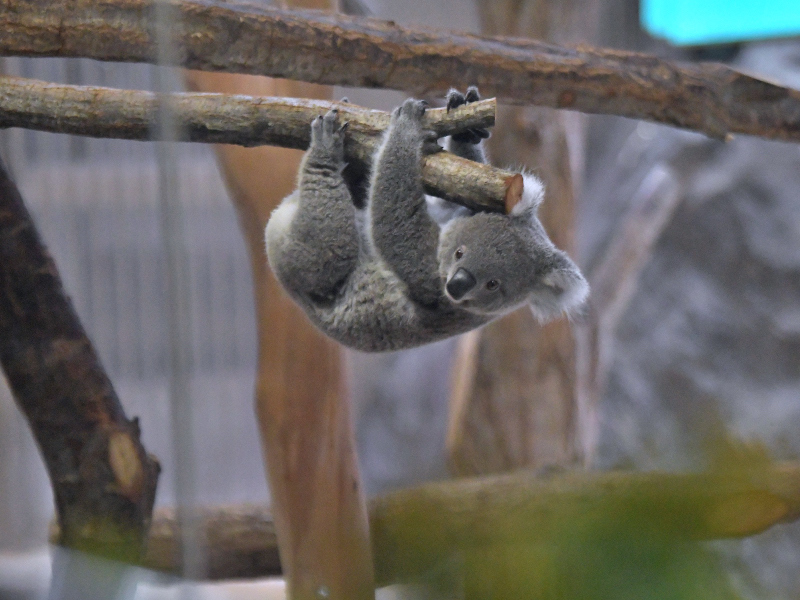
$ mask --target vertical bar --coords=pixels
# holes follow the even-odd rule
[[[178,147],[179,132],[168,94],[176,89],[179,81],[175,69],[168,66],[177,63],[173,58],[177,51],[171,33],[175,28],[179,15],[169,0],[162,0],[156,3],[156,31],[158,68],[154,72],[155,91],[160,94],[161,101],[157,124],[158,138],[164,140],[156,144],[159,175],[159,212],[166,259],[166,275],[169,347],[169,391],[175,471],[176,499],[176,512],[181,533],[181,554],[183,574],[187,579],[201,579],[206,569],[196,514],[196,470],[194,464],[194,442],[190,387],[193,365],[189,267],[178,176]],[[189,589],[185,587],[181,590],[188,597]]]

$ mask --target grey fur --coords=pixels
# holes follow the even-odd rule
[[[410,99],[395,110],[382,145],[375,156],[365,215],[356,210],[342,176],[344,130],[338,124],[338,114],[334,110],[312,122],[312,141],[300,168],[298,188],[275,210],[266,228],[268,262],[283,286],[320,330],[344,345],[365,351],[397,350],[422,345],[473,329],[528,302],[539,320],[549,320],[582,304],[588,291],[585,280],[571,260],[551,243],[535,214],[541,199],[541,183],[527,175],[524,200],[508,215],[478,213],[451,208],[443,201],[429,211],[421,180],[422,147],[430,143],[431,133],[421,127],[425,103]],[[456,301],[447,290],[447,284],[459,268],[474,274],[476,285]],[[450,148],[464,157],[485,159],[480,144],[450,141]],[[430,214],[437,211],[444,224],[440,227]],[[494,291],[485,288],[491,279],[499,283]],[[456,249],[462,249],[464,256],[455,257]]]

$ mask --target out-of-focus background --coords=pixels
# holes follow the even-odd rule
[[[739,136],[727,143],[668,127],[607,116],[591,116],[589,120],[576,234],[578,264],[589,270],[616,233],[618,222],[651,172],[662,169],[674,175],[682,200],[655,248],[617,331],[608,384],[599,406],[600,422],[596,468],[691,469],[704,466],[715,441],[730,438],[763,445],[778,460],[800,457],[800,146]],[[165,261],[158,220],[156,154],[151,143],[91,139],[19,130],[0,131],[0,149],[62,274],[67,290],[129,414],[140,416],[144,443],[163,463],[156,505],[173,505],[175,488],[165,365],[168,347],[165,305]],[[188,245],[194,367],[191,384],[198,503],[264,503],[268,498],[253,406],[256,342],[250,267],[235,213],[218,172],[212,149],[199,144],[179,146],[179,185]],[[378,355],[347,354],[362,472],[369,494],[448,476],[444,445],[450,370],[456,341],[451,340],[412,351]],[[0,389],[0,599],[42,598],[49,580],[47,528],[53,514],[52,496],[42,462],[25,422],[4,385]],[[600,20],[598,43],[607,47],[642,50],[685,60],[718,59],[753,74],[800,89],[800,40],[782,39],[678,49],[648,36],[639,25],[637,1],[606,0]],[[716,545],[737,590],[746,598],[800,600],[800,524],[775,527],[760,536]],[[153,90],[155,67],[75,60],[4,58],[0,63],[3,73],[60,82]],[[471,0],[404,1],[366,0],[374,15],[403,23],[478,31],[478,11]],[[388,110],[402,99],[402,93],[337,89],[355,103]],[[242,589],[208,587],[208,597],[244,597]]]

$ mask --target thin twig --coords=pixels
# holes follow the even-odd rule
[[[35,80],[0,76],[0,127],[21,127],[61,133],[140,140],[157,139],[159,106],[168,101],[181,132],[181,138],[187,141],[234,144],[248,146],[265,144],[304,149],[309,145],[310,121],[334,107],[340,111],[340,120],[349,122],[346,147],[347,158],[365,173],[384,129],[391,119],[388,113],[339,102],[202,93],[178,93],[160,98],[151,92],[84,86],[59,85]],[[441,152],[425,158],[422,177],[428,193],[458,202],[474,209],[501,211],[507,205],[513,205],[522,193],[522,179],[520,175],[462,159],[446,152]],[[473,127],[485,128],[493,126],[496,103],[494,99],[488,99],[448,111],[442,108],[427,110],[424,125],[441,136]]]
[[[320,83],[392,89],[441,94],[454,84],[473,83],[505,102],[537,105],[645,119],[700,131],[717,138],[739,133],[800,142],[800,92],[754,78],[717,63],[684,64],[671,62],[649,55],[586,47],[567,48],[529,40],[400,27],[390,21],[270,7],[233,5],[206,0],[175,0],[179,17],[172,28],[179,53],[176,63],[190,68],[266,75]],[[155,62],[154,0],[8,0],[0,16],[0,55],[84,57],[110,61]]]

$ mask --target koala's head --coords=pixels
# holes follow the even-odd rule
[[[576,266],[564,252],[556,248],[546,234],[536,214],[543,197],[542,184],[533,176],[524,176],[524,189],[523,198],[508,215],[483,213],[455,218],[443,226],[440,235],[438,257],[440,274],[445,283],[445,293],[454,304],[471,312],[492,316],[504,314],[528,302],[536,318],[546,322],[564,312],[568,313],[580,307],[588,294],[588,285]]]

